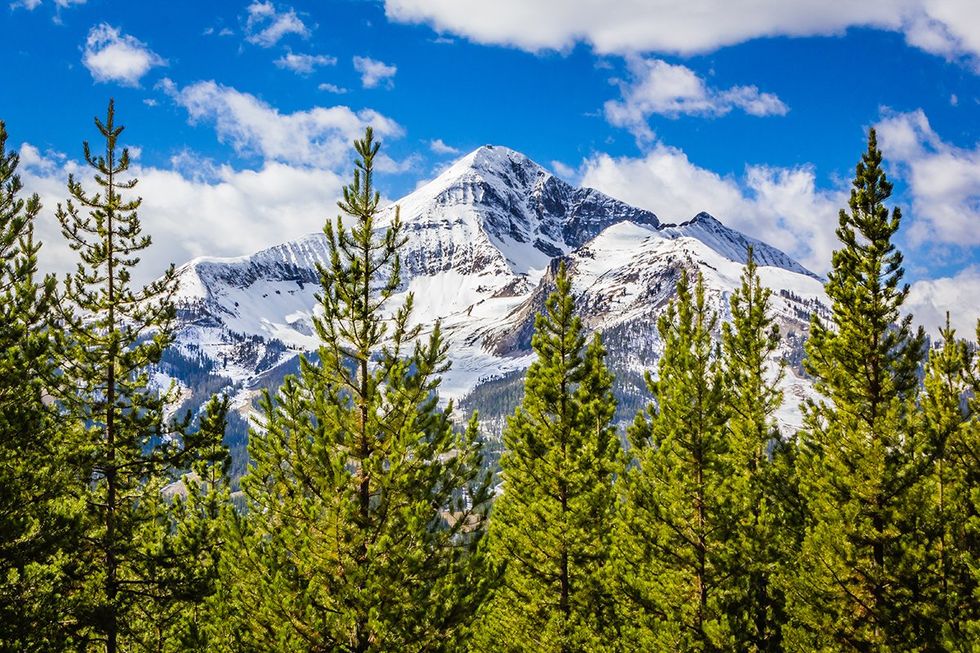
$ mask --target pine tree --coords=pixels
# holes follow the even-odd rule
[[[657,322],[665,348],[659,364],[657,381],[647,374],[648,387],[657,401],[638,415],[629,431],[633,463],[625,470],[615,544],[616,581],[624,608],[629,650],[711,651],[734,648],[735,640],[727,614],[733,591],[731,576],[737,542],[735,533],[731,456],[725,431],[729,402],[717,349],[711,335],[718,318],[708,305],[700,274],[692,293],[686,269],[677,283],[677,294]]]
[[[130,165],[128,151],[117,144],[124,127],[116,125],[112,100],[105,121],[94,119],[104,143],[104,152],[95,155],[85,141],[84,156],[100,192],[90,195],[72,175],[68,181],[69,200],[56,211],[64,235],[80,259],[75,273],[66,278],[62,315],[68,346],[62,365],[67,392],[60,398],[85,436],[78,448],[85,458],[86,481],[82,489],[86,514],[86,533],[79,550],[73,552],[82,568],[82,582],[72,595],[79,645],[99,644],[109,653],[136,645],[152,627],[136,617],[138,609],[145,613],[164,596],[184,590],[170,578],[158,576],[157,544],[166,529],[167,509],[161,493],[189,462],[194,449],[182,445],[182,424],[168,424],[163,415],[171,397],[150,387],[149,375],[169,341],[174,308],[171,300],[177,286],[173,266],[158,280],[136,290],[131,283],[131,270],[139,263],[139,253],[150,245],[150,237],[143,234],[137,211],[141,199],[124,199],[123,192],[133,189],[137,180],[124,177]]]
[[[944,632],[948,648],[952,650],[967,650],[980,640],[980,479],[980,321],[978,321],[973,357],[968,376],[970,395],[968,402],[969,419],[951,451],[959,470],[957,474],[958,492],[964,506],[965,522],[953,546],[959,563],[957,571],[962,570],[961,583],[956,596],[964,612],[957,616],[963,626],[952,625]]]
[[[738,651],[782,651],[781,632],[784,615],[782,594],[773,582],[777,571],[792,554],[792,539],[785,522],[789,517],[781,494],[792,482],[772,455],[784,447],[774,417],[784,398],[778,385],[784,373],[782,362],[775,360],[780,339],[770,300],[772,292],[762,285],[750,246],[740,286],[730,297],[732,321],[723,324],[723,360],[730,412],[727,429],[729,439],[733,517],[737,524],[737,555],[733,569],[737,590],[731,597],[729,618],[736,636]]]
[[[313,320],[319,341],[318,360],[303,358],[299,377],[288,377],[274,397],[267,393],[262,401],[260,425],[251,434],[249,448],[252,464],[241,484],[247,500],[247,518],[233,529],[235,551],[227,556],[234,600],[240,608],[232,628],[243,631],[236,646],[285,651],[456,650],[481,597],[480,568],[476,547],[482,535],[490,486],[484,471],[474,421],[463,434],[453,429],[452,406],[438,409],[439,374],[446,369],[446,349],[438,323],[427,340],[419,338],[419,329],[410,327],[412,296],[398,308],[391,306],[400,283],[398,249],[403,242],[399,213],[384,230],[377,220],[380,198],[372,183],[378,146],[370,129],[354,146],[359,157],[352,184],[346,187],[340,209],[353,220],[348,228],[340,217],[325,227],[331,259],[320,267],[322,289],[318,297],[323,313]]]
[[[946,327],[940,331],[942,345],[930,350],[924,381],[924,392],[921,400],[922,416],[936,465],[927,480],[930,490],[930,510],[935,582],[938,586],[934,616],[942,630],[946,650],[970,651],[969,621],[978,617],[977,599],[974,594],[978,588],[971,569],[977,565],[975,550],[980,543],[974,534],[972,541],[968,526],[971,518],[977,515],[970,493],[980,479],[980,468],[973,457],[980,453],[974,430],[970,428],[966,402],[970,354],[967,343],[957,338],[947,316]]]
[[[867,150],[858,166],[848,210],[841,210],[837,232],[842,247],[833,253],[833,267],[825,287],[832,302],[831,325],[813,318],[804,367],[814,378],[820,398],[806,403],[799,464],[802,492],[810,513],[793,587],[788,598],[793,618],[792,646],[810,650],[920,650],[934,643],[935,634],[928,632],[934,598],[924,586],[927,566],[923,477],[930,463],[914,409],[918,385],[916,371],[922,360],[924,335],[911,327],[911,316],[899,317],[909,287],[902,284],[902,256],[892,241],[902,218],[897,208],[890,214],[884,203],[893,189],[883,173],[875,132],[870,131]]]
[[[21,198],[22,185],[16,172],[18,156],[6,151],[7,134],[4,123],[0,121],[0,535],[0,651],[54,650],[62,646],[64,633],[59,628],[57,597],[63,590],[70,567],[68,556],[76,532],[78,505],[69,495],[74,479],[69,459],[70,439],[65,432],[59,433],[56,409],[44,401],[57,381],[53,361],[56,350],[51,327],[51,307],[56,298],[55,278],[37,276],[37,257],[40,246],[33,238],[34,223],[41,208],[37,195]]]
[[[488,537],[490,560],[502,570],[499,584],[481,613],[474,650],[565,652],[614,650],[617,636],[611,599],[605,585],[615,501],[612,477],[620,463],[620,444],[612,420],[617,406],[612,393],[612,377],[604,363],[605,350],[597,333],[587,345],[581,322],[575,314],[570,281],[562,264],[555,279],[556,288],[536,318],[532,346],[538,357],[527,371],[523,400],[503,430],[505,450],[500,462],[503,492],[494,503]]]
[[[229,405],[228,398],[215,396],[203,407],[197,428],[186,433],[184,446],[195,453],[188,472],[153,498],[152,506],[157,512],[155,537],[145,538],[145,577],[154,581],[147,588],[153,599],[137,604],[139,619],[148,626],[140,634],[142,647],[147,650],[162,652],[207,651],[215,650],[215,630],[209,600],[217,594],[219,567],[224,548],[224,528],[232,510],[228,472],[231,462],[229,451],[223,442]]]

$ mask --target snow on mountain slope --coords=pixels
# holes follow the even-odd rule
[[[586,326],[605,332],[615,370],[629,377],[653,366],[660,351],[655,318],[673,293],[680,266],[703,272],[712,299],[725,316],[728,296],[738,283],[748,244],[753,245],[763,281],[779,292],[776,305],[788,333],[803,333],[808,316],[825,298],[818,278],[782,252],[731,229],[705,212],[680,225],[661,225],[656,216],[590,189],[574,188],[518,152],[499,146],[484,146],[459,160],[442,174],[397,202],[407,242],[401,251],[403,284],[392,308],[410,292],[415,296],[415,321],[426,326],[441,318],[453,365],[441,386],[444,397],[462,398],[489,381],[518,376],[533,360],[528,350],[534,315],[551,289],[558,259],[567,261]],[[241,412],[248,412],[255,393],[295,367],[295,356],[316,346],[311,324],[318,284],[317,261],[326,261],[327,243],[323,234],[312,235],[234,259],[197,258],[180,268],[179,325],[169,373],[191,388],[190,377],[208,379],[199,388],[229,387]],[[396,209],[394,204],[382,212],[381,225],[390,224]],[[786,348],[790,359],[799,343],[789,335]]]
[[[710,214],[702,212],[689,221],[676,225],[662,225],[662,235],[678,238],[688,237],[696,239],[730,260],[745,264],[748,246],[752,246],[755,260],[759,265],[776,267],[800,274],[808,275],[817,278],[814,274],[787,255],[778,249],[725,226]]]
[[[699,273],[703,276],[709,303],[724,320],[730,318],[730,294],[739,286],[745,253],[734,260],[725,254],[740,235],[727,229],[711,217],[713,238],[702,241],[689,232],[672,227],[658,228],[626,221],[610,226],[591,241],[564,257],[579,311],[587,330],[603,332],[612,370],[623,379],[632,376],[635,381],[628,391],[643,394],[641,375],[644,370],[654,371],[663,346],[656,328],[657,317],[675,293],[675,285],[683,268],[693,277]],[[774,313],[785,337],[781,353],[788,361],[799,360],[801,343],[812,311],[822,311],[826,298],[819,278],[767,245],[761,251],[759,273],[762,282],[775,290],[772,300]],[[483,344],[503,358],[529,354],[535,314],[542,309],[544,298],[554,289],[554,264],[535,290],[503,320],[485,335]],[[789,365],[783,384],[788,397],[800,398],[809,392],[810,383],[801,377],[798,366]],[[798,427],[801,417],[796,400],[789,402],[778,418],[788,428]]]

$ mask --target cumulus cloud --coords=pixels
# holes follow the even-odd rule
[[[886,162],[896,166],[901,177],[907,183],[912,203],[911,219],[906,221],[908,238],[914,245],[943,243],[960,246],[980,246],[980,142],[971,149],[958,147],[942,140],[931,126],[922,109],[910,113],[887,114],[877,125],[879,140]]]
[[[310,30],[292,8],[277,7],[270,1],[254,1],[246,9],[247,16],[244,29],[247,42],[264,47],[272,47],[288,34],[295,34],[305,38],[310,35]]]
[[[455,155],[460,153],[460,150],[447,144],[441,139],[437,139],[430,141],[430,148],[433,153],[444,155]]]
[[[245,254],[320,230],[326,217],[333,215],[345,180],[334,171],[269,162],[255,169],[235,170],[229,166],[198,160],[192,155],[184,153],[174,158],[169,168],[133,166],[130,173],[140,180],[131,195],[144,198],[139,212],[144,229],[153,239],[153,246],[143,252],[134,280],[142,283],[157,277],[172,262],[178,265],[196,256],[233,256]],[[88,169],[75,161],[51,154],[43,155],[33,146],[26,144],[21,147],[21,175],[27,191],[39,193],[45,208],[38,222],[38,236],[43,242],[41,262],[45,270],[63,273],[73,269],[77,256],[65,243],[53,215],[55,206],[67,197],[65,183],[68,173],[75,173],[87,188],[94,188]]]
[[[578,42],[588,43],[599,53],[629,54],[638,52],[699,53],[761,37],[829,35],[838,34],[850,27],[864,26],[903,33],[911,45],[948,58],[969,57],[975,64],[980,55],[980,4],[972,0],[865,0],[861,2],[828,2],[824,0],[687,0],[620,0],[615,11],[610,11],[607,0],[500,0],[490,3],[480,0],[385,0],[386,15],[393,21],[427,24],[442,32],[457,34],[479,43],[510,45],[531,51],[568,49]]]
[[[551,169],[560,177],[567,180],[571,180],[575,179],[577,174],[574,168],[558,160],[552,160],[550,164]]]
[[[366,126],[372,126],[379,136],[400,137],[404,131],[397,122],[373,110],[355,111],[345,106],[321,107],[285,114],[252,95],[209,81],[198,82],[181,88],[170,80],[165,80],[160,86],[177,104],[185,109],[192,123],[213,123],[219,140],[231,145],[239,154],[259,156],[266,160],[298,165],[333,169],[349,160],[350,142],[362,136]]]
[[[153,67],[166,65],[167,62],[136,38],[122,33],[117,29],[104,22],[90,29],[84,48],[82,62],[97,82],[116,82],[128,86],[138,86],[141,78]]]
[[[289,52],[274,61],[274,63],[277,67],[290,70],[298,74],[309,75],[318,67],[325,66],[331,66],[337,64],[337,58],[323,55],[297,54]]]
[[[322,83],[317,86],[319,90],[336,94],[344,94],[348,92],[346,88],[330,83]]]
[[[393,78],[397,71],[397,67],[393,65],[389,65],[377,60],[366,57],[355,56],[353,59],[353,64],[356,71],[361,74],[362,84],[364,88],[376,88],[380,83],[384,82],[389,89],[393,86]]]
[[[632,55],[627,61],[630,80],[618,82],[622,93],[622,101],[608,100],[604,106],[605,116],[611,124],[629,129],[639,138],[649,140],[654,136],[647,123],[648,117],[654,114],[675,118],[681,115],[722,116],[737,108],[756,116],[785,115],[789,109],[776,95],[760,92],[756,86],[737,86],[727,89],[710,88],[704,80],[688,67],[669,63],[659,59],[646,59]]]
[[[818,189],[813,167],[776,168],[765,166],[748,166],[742,179],[726,177],[692,163],[682,150],[657,143],[645,156],[638,158],[615,158],[605,154],[594,155],[583,163],[581,183],[637,206],[652,210],[665,222],[678,222],[689,219],[701,211],[707,211],[732,227],[781,249],[815,272],[824,273],[829,269],[831,253],[836,245],[835,229],[838,209],[846,203],[847,189]]]
[[[937,338],[939,329],[945,325],[947,312],[949,312],[951,326],[957,330],[957,336],[973,340],[976,334],[977,321],[980,316],[980,266],[971,265],[953,276],[915,282],[911,286],[904,310],[914,315],[916,323],[922,325],[933,338]]]

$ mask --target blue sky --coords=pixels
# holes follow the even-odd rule
[[[90,122],[114,96],[141,182],[144,224],[157,242],[144,264],[144,276],[197,255],[239,255],[318,229],[329,214],[350,166],[347,143],[370,123],[382,134],[387,158],[381,185],[392,200],[409,191],[456,157],[484,143],[504,144],[525,153],[571,182],[592,185],[674,222],[706,209],[728,224],[781,247],[820,273],[827,269],[836,219],[868,127],[876,125],[905,219],[901,241],[916,303],[934,320],[944,305],[980,307],[980,3],[970,0],[869,0],[859,3],[818,0],[691,0],[685,4],[663,0],[505,0],[267,1],[142,3],[110,0],[19,0],[0,8],[4,65],[0,67],[0,115],[22,157],[24,179],[47,203],[40,231],[47,242],[47,267],[64,270],[70,259],[53,225],[53,207],[64,195],[64,177],[78,168],[82,140],[95,138]]]

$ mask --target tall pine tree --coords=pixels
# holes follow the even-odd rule
[[[629,431],[633,461],[624,474],[615,548],[615,577],[622,601],[629,650],[665,650],[710,651],[734,648],[735,638],[727,614],[733,593],[732,569],[737,545],[731,457],[725,427],[730,407],[719,355],[712,336],[718,318],[708,305],[700,274],[692,291],[686,269],[681,271],[676,295],[658,321],[658,328],[665,345],[656,382],[648,373],[647,382],[656,402],[639,414]]]
[[[66,281],[61,315],[68,343],[62,366],[66,391],[60,398],[84,434],[78,450],[84,456],[85,484],[81,489],[86,511],[86,533],[78,550],[73,552],[82,568],[81,583],[71,596],[79,646],[96,644],[110,653],[134,647],[156,629],[136,615],[150,613],[165,597],[186,590],[171,574],[159,574],[159,539],[167,534],[168,510],[161,493],[191,461],[192,447],[183,446],[182,424],[168,425],[164,411],[172,397],[151,387],[149,375],[169,341],[174,308],[171,300],[177,286],[173,266],[158,280],[137,289],[131,284],[131,272],[151,240],[143,234],[138,214],[140,199],[122,197],[137,184],[125,176],[130,162],[128,151],[117,144],[124,127],[115,124],[114,105],[110,100],[105,121],[95,119],[103,148],[96,154],[85,141],[83,151],[99,191],[92,195],[71,175],[68,181],[69,200],[56,211],[66,238],[81,260]]]
[[[50,309],[56,298],[55,279],[37,274],[37,257],[40,246],[33,238],[34,224],[41,207],[37,196],[21,197],[22,185],[16,172],[18,155],[6,151],[7,134],[4,123],[0,121],[0,625],[0,651],[56,650],[64,643],[59,614],[63,606],[58,603],[71,569],[68,551],[73,548],[78,504],[69,494],[77,479],[70,463],[71,431],[60,429],[55,407],[45,400],[58,383],[54,366],[55,350]]]
[[[975,533],[970,533],[970,521],[977,518],[976,506],[971,495],[980,479],[979,466],[980,447],[968,416],[967,395],[971,357],[967,343],[958,339],[950,325],[947,313],[947,325],[940,331],[941,345],[930,350],[925,372],[923,395],[921,399],[922,415],[935,462],[932,472],[928,478],[933,558],[935,577],[934,581],[938,587],[934,616],[940,625],[946,651],[970,651],[969,622],[980,617],[976,593],[978,589],[974,571],[977,567],[977,548],[980,544]]]
[[[793,538],[786,522],[790,517],[783,493],[792,482],[777,457],[786,444],[782,442],[774,416],[784,400],[778,385],[784,373],[782,361],[776,359],[780,338],[771,303],[771,290],[762,285],[751,246],[739,286],[730,298],[732,321],[723,324],[722,332],[724,373],[729,395],[730,416],[727,422],[730,456],[733,517],[738,526],[733,536],[738,540],[732,574],[737,588],[731,596],[729,612],[739,651],[782,651],[781,628],[785,618],[782,593],[773,582],[778,570],[793,555]]]
[[[489,557],[502,570],[501,581],[481,613],[475,650],[562,652],[616,650],[617,633],[612,602],[605,584],[615,503],[613,477],[620,462],[619,437],[611,423],[617,406],[612,393],[612,377],[604,362],[605,351],[597,334],[587,343],[580,320],[575,314],[570,281],[562,264],[557,273],[555,291],[548,297],[543,312],[536,316],[532,346],[538,358],[528,369],[523,400],[507,423],[503,436],[505,451],[500,461],[503,492],[494,504],[488,537]]]
[[[380,197],[373,185],[378,146],[370,129],[355,145],[358,156],[353,182],[345,188],[340,208],[350,219],[349,226],[340,218],[325,226],[331,258],[320,269],[322,288],[318,297],[322,311],[313,324],[321,343],[317,359],[303,359],[300,377],[288,377],[278,392],[262,399],[260,426],[251,433],[249,449],[252,463],[242,485],[247,501],[247,518],[237,528],[236,550],[227,556],[235,600],[240,609],[232,627],[241,631],[237,646],[286,651],[400,651],[457,649],[480,599],[480,568],[476,548],[482,534],[489,493],[474,422],[463,434],[453,428],[452,407],[438,408],[439,374],[446,369],[446,349],[438,323],[428,339],[417,339],[420,329],[410,327],[411,295],[399,308],[392,305],[401,281],[398,249],[404,241],[397,211],[388,226],[378,224]]]
[[[798,566],[789,595],[793,624],[791,646],[809,650],[919,650],[931,647],[936,638],[929,626],[934,597],[926,586],[927,544],[923,522],[925,511],[922,478],[930,466],[914,407],[918,387],[917,370],[923,358],[924,333],[912,329],[911,316],[899,317],[909,287],[903,284],[902,256],[892,241],[902,219],[898,208],[890,213],[884,203],[893,190],[881,167],[882,157],[871,129],[867,150],[858,165],[848,209],[840,212],[837,234],[842,247],[833,253],[833,267],[825,287],[832,302],[831,325],[813,318],[804,367],[814,378],[820,398],[806,403],[799,464],[801,489],[810,513]]]

